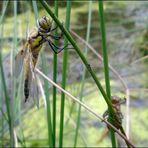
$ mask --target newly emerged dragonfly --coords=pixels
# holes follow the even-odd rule
[[[21,71],[23,65],[24,67],[24,90],[25,102],[26,102],[30,94],[30,89],[33,89],[33,93],[37,93],[38,91],[36,83],[37,83],[36,77],[34,73],[34,69],[37,63],[38,59],[39,53],[43,44],[43,43],[48,42],[49,45],[52,50],[57,54],[62,51],[65,47],[63,47],[61,48],[55,45],[52,40],[58,40],[62,37],[62,33],[58,36],[56,36],[52,35],[52,32],[57,29],[57,27],[53,28],[52,27],[52,21],[47,16],[43,16],[36,22],[38,22],[38,26],[37,28],[33,28],[29,34],[28,38],[22,50],[17,54],[15,59],[16,65],[16,77],[18,77]],[[36,95],[33,97],[37,97],[37,94],[33,94]]]

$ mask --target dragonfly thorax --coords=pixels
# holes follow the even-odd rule
[[[40,44],[43,39],[44,38],[40,35],[39,34],[37,28],[33,28],[30,33],[28,38],[28,42],[30,46],[31,49],[33,49],[40,46],[42,44]]]

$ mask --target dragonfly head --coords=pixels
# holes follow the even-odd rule
[[[52,25],[52,21],[48,18],[50,17],[44,16],[42,17],[38,20],[38,24],[39,30],[41,33],[45,33],[50,32]]]

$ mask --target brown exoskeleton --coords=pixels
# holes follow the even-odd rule
[[[112,100],[111,100],[116,116],[116,118],[110,118],[109,116],[109,112],[107,109],[103,114],[103,118],[104,118],[108,120],[110,119],[111,120],[113,125],[118,129],[119,129],[122,123],[123,116],[120,109],[121,104],[124,104],[126,100],[125,98],[123,99],[119,98],[121,97],[116,96],[112,96]],[[97,142],[97,143],[101,142],[108,133],[110,131],[107,129],[111,128],[107,126],[107,128],[105,128],[101,136]]]
[[[121,104],[125,103],[126,99],[125,98],[123,99],[119,98],[121,97],[116,96],[112,96],[112,100],[111,100],[113,107],[114,110],[116,115],[116,118],[113,118],[113,119],[109,117],[109,111],[107,110],[104,112],[103,117],[104,119],[105,117],[108,121],[110,119],[111,120],[113,125],[118,129],[120,128],[120,126],[122,123],[123,116],[120,109]]]

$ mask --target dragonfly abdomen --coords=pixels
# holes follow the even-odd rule
[[[28,83],[29,85],[28,80],[29,79],[26,79],[24,85],[24,89],[25,101],[26,102],[29,96],[29,88]]]

